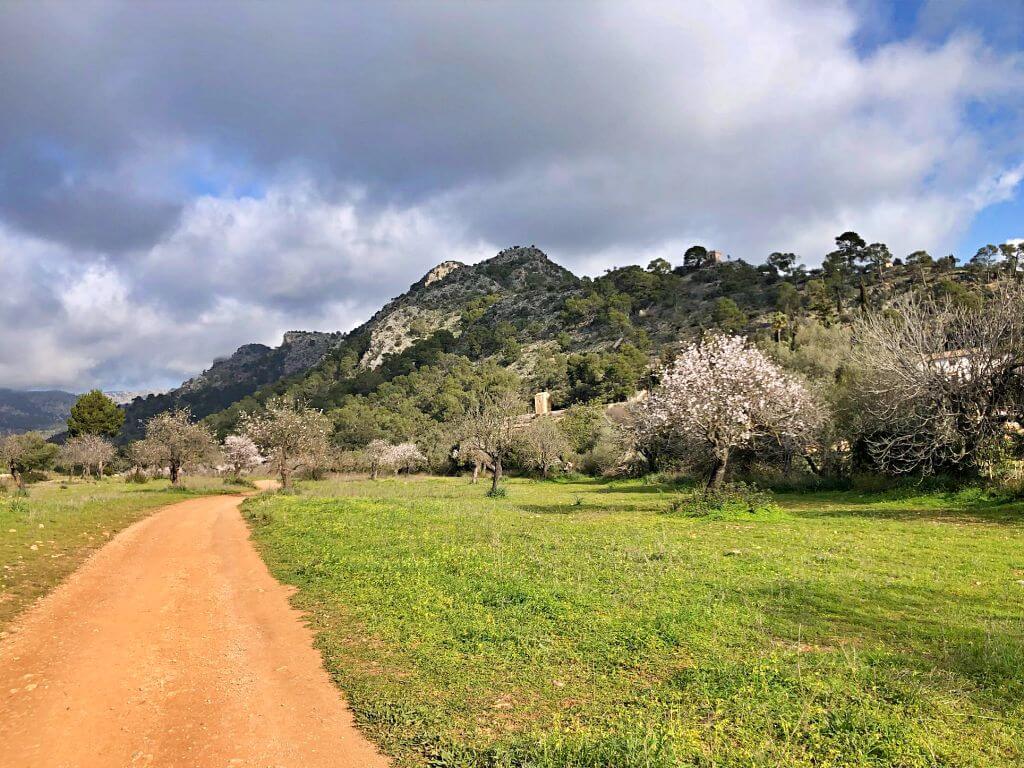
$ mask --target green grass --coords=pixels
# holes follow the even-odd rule
[[[256,540],[276,576],[298,587],[295,603],[307,611],[328,667],[366,731],[404,766],[881,766],[1010,766],[1024,763],[1024,506],[999,505],[976,492],[930,495],[827,493],[779,496],[783,512],[765,518],[709,519],[663,514],[674,494],[670,488],[632,483],[509,481],[507,499],[485,499],[485,486],[448,479],[308,483],[298,495],[251,498],[244,506]]]
[[[215,479],[188,477],[180,489],[172,489],[168,481],[160,480],[138,485],[111,478],[98,482],[75,481],[70,483],[51,481],[29,486],[27,497],[18,496],[11,490],[0,494],[0,631],[31,602],[48,592],[76,568],[96,549],[118,532],[156,508],[195,496],[226,491],[223,484]]]

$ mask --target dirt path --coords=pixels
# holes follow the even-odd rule
[[[0,644],[0,766],[24,768],[134,768],[138,766],[370,768],[389,764],[355,728],[352,716],[328,677],[300,615],[287,602],[288,591],[271,577],[252,545],[238,509],[240,497],[220,496],[191,500],[165,508],[122,532],[59,588],[23,616]]]

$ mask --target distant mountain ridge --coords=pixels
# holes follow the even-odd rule
[[[78,396],[72,393],[58,390],[31,391],[0,389],[0,434],[30,431],[56,432],[64,428],[71,408]]]
[[[70,410],[80,394],[59,390],[17,390],[0,388],[0,434],[5,434],[29,431],[40,431],[48,433],[58,433],[65,429]],[[149,391],[109,391],[104,393],[119,405],[124,406],[136,398],[156,393]]]

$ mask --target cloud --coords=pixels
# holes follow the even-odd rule
[[[84,265],[74,249],[0,228],[0,267],[23,292],[6,291],[0,299],[0,381],[12,387],[114,387],[171,386],[207,367],[210,361],[249,341],[277,345],[286,330],[348,330],[370,316],[377,308],[417,279],[427,265],[450,257],[472,263],[495,253],[495,244],[453,237],[454,227],[420,208],[362,209],[358,190],[331,200],[307,183],[270,189],[261,199],[198,198],[185,208],[176,227],[157,244],[127,260],[97,259]]]
[[[1017,196],[1022,178],[1024,59],[1011,45],[989,43],[992,24],[956,25],[965,4],[926,3],[919,14],[921,34],[883,35],[868,49],[858,38],[872,22],[871,2],[784,0],[638,4],[581,2],[402,3],[136,3],[10,4],[0,7],[0,143],[0,244],[40,252],[41,273],[18,272],[34,301],[62,308],[38,319],[42,347],[70,345],[58,377],[42,361],[34,368],[0,370],[0,382],[115,378],[126,385],[170,380],[249,340],[273,341],[287,327],[349,328],[441,259],[474,260],[508,245],[535,243],[568,267],[590,271],[675,253],[697,240],[755,262],[774,250],[791,250],[815,264],[837,233],[852,228],[902,254],[918,248],[947,253],[981,208]],[[77,281],[96,274],[119,285],[102,303],[148,319],[96,327],[86,339],[60,324],[103,310],[97,305],[64,306]],[[162,329],[166,361],[147,358]],[[0,251],[5,267],[22,256]]]

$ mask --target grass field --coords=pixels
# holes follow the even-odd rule
[[[106,479],[100,482],[75,481],[71,483],[51,481],[29,486],[27,497],[16,496],[12,490],[0,495],[0,631],[22,610],[35,599],[46,593],[76,568],[97,548],[119,531],[155,508],[193,496],[225,491],[221,481],[202,478],[185,478],[183,488],[174,491],[166,480],[156,480],[142,485],[128,484],[120,479]]]
[[[977,494],[859,496],[851,493],[781,496],[784,513],[762,520],[723,520],[665,515],[672,489],[632,482],[510,482],[508,499],[486,499],[482,487],[451,479],[307,483],[300,496],[270,495],[248,500],[244,507],[258,544],[277,577],[300,588],[294,601],[308,612],[329,669],[347,695],[363,728],[404,766],[1011,766],[1024,764],[1024,506],[998,505]]]

